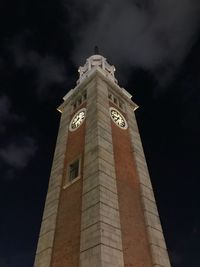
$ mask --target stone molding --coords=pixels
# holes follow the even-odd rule
[[[147,231],[149,244],[152,258],[153,266],[166,267],[171,267],[167,250],[162,229],[156,204],[148,170],[140,136],[135,116],[134,111],[129,105],[126,105],[127,114],[127,118],[129,126],[129,131],[130,133],[133,152],[133,155],[135,159],[138,177],[140,182],[141,198],[144,212],[146,229]]]
[[[59,130],[56,145],[53,161],[50,177],[46,199],[45,204],[41,226],[37,249],[35,258],[34,267],[50,267],[51,265],[52,250],[53,246],[55,232],[56,226],[56,222],[58,210],[59,200],[60,193],[62,189],[62,179],[64,164],[64,160],[67,138],[68,126],[69,122],[69,118],[71,109],[70,104],[64,108],[61,118]]]
[[[128,91],[123,88],[122,88],[116,83],[115,83],[105,75],[103,71],[98,67],[96,67],[92,69],[89,76],[88,76],[80,83],[73,89],[72,89],[63,97],[64,101],[58,108],[58,110],[62,113],[63,108],[70,103],[70,102],[76,93],[77,94],[84,90],[89,86],[90,87],[91,86],[91,82],[95,80],[94,77],[97,77],[101,79],[106,83],[108,87],[116,92],[117,92],[118,95],[131,106],[135,109],[136,109],[139,107],[131,100],[132,96]]]
[[[107,87],[106,83],[100,78],[98,76],[94,77],[95,82],[92,87],[88,87],[87,96],[87,107],[86,128],[85,145],[84,166],[83,185],[82,208],[81,230],[80,267],[124,267],[123,257],[121,234],[121,229],[119,213],[117,191],[112,142],[111,127],[111,123],[109,115],[109,107]]]

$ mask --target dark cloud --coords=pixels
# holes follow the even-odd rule
[[[200,236],[200,228],[198,226],[194,226],[192,230],[192,234],[195,236]]]
[[[16,67],[19,68],[33,69],[36,73],[36,91],[39,96],[43,95],[47,93],[51,85],[64,83],[66,80],[66,72],[64,64],[57,58],[53,56],[49,55],[40,55],[36,50],[30,49],[26,47],[26,34],[22,34],[15,38],[9,46],[11,54],[13,54]]]
[[[129,1],[131,0],[119,1],[114,0],[106,1],[101,1],[101,5],[96,1],[91,1],[87,0],[82,6],[77,0],[70,10],[72,25],[76,18],[82,17],[82,21],[87,17],[85,21],[77,27],[73,34],[78,41],[73,56],[73,58],[77,65],[83,64],[85,57],[91,55],[92,48],[97,43],[100,47],[100,51],[110,59],[114,64],[121,65],[141,67],[153,71],[161,81],[170,78],[182,62],[196,39],[196,34],[199,29],[200,13],[200,2],[197,0],[165,0],[161,1],[157,0]]]
[[[2,122],[6,119],[7,119],[8,116],[10,116],[10,109],[11,105],[10,100],[7,96],[3,95],[4,96],[0,96],[0,117],[1,125],[2,127]]]
[[[12,105],[9,97],[5,95],[1,95],[0,98],[0,133],[6,132],[5,131],[7,127],[9,123],[15,123],[23,121],[23,117],[16,114],[12,111]]]
[[[21,140],[17,141],[15,141],[4,147],[0,149],[0,158],[3,162],[11,167],[18,169],[22,169],[26,167],[28,164],[31,158],[35,155],[37,148],[37,147],[36,143],[34,139],[29,137],[26,137]]]
[[[3,176],[2,174],[4,180],[9,181],[13,181],[15,179],[16,175],[16,169],[10,168],[11,169],[5,168],[7,169],[3,172]]]
[[[38,93],[40,94],[47,90],[48,87],[55,83],[60,84],[64,83],[66,80],[66,72],[65,67],[54,58],[49,56],[46,56],[39,61],[38,72],[38,76],[37,80],[38,86]]]
[[[4,63],[3,58],[0,58],[0,70],[4,69],[3,68]]]
[[[180,254],[174,251],[173,252],[169,252],[170,257],[171,261],[171,264],[172,262],[173,266],[177,266],[177,267],[182,265],[183,261],[182,257],[180,256],[182,255],[178,255]]]
[[[8,265],[6,259],[4,259],[4,258],[0,256],[0,267],[8,267]]]

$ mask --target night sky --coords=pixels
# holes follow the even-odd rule
[[[78,0],[23,0],[13,1],[7,0],[0,3],[0,23],[1,27],[0,42],[0,211],[0,267],[32,267],[36,248],[55,144],[60,115],[56,110],[63,97],[75,84],[78,77],[77,67],[85,63],[86,58],[92,55],[95,45],[99,46],[100,53],[107,58],[108,62],[115,65],[119,84],[133,94],[133,99],[140,107],[136,113],[145,153],[171,261],[173,267],[200,267],[200,261],[200,130],[200,0],[106,0]]]

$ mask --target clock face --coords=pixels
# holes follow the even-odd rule
[[[118,110],[112,107],[110,109],[110,115],[114,123],[122,129],[127,129],[128,125],[125,118],[124,117]]]
[[[75,131],[83,122],[86,116],[86,110],[87,109],[83,108],[81,109],[75,114],[70,123],[70,128],[69,126],[70,131]]]

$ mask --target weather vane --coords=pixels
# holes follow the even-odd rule
[[[99,54],[99,47],[96,45],[94,48],[94,54],[97,55]]]

